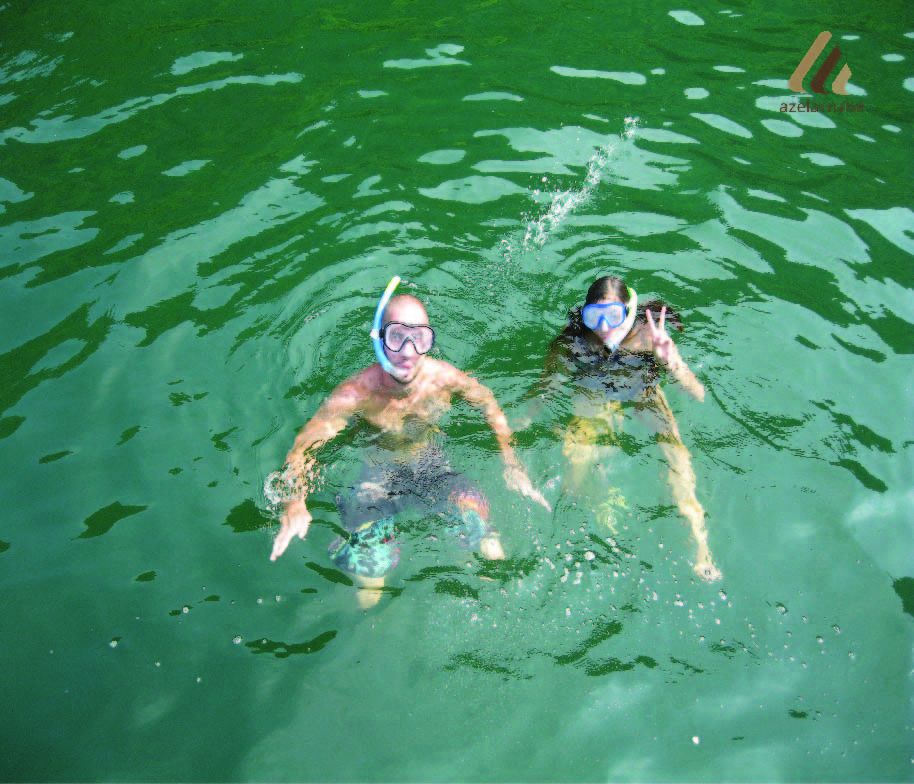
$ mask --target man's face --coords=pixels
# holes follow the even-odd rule
[[[411,340],[406,340],[399,351],[393,351],[385,345],[384,352],[393,367],[392,377],[401,384],[408,384],[415,379],[426,356],[418,353]],[[423,306],[419,303],[407,300],[398,302],[388,306],[385,316],[385,323],[396,322],[412,326],[428,326],[428,316]]]

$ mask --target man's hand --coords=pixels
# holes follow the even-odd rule
[[[304,539],[312,519],[303,500],[295,500],[288,505],[281,519],[281,528],[275,539],[270,559],[274,561],[283,554],[294,536]]]
[[[539,491],[535,489],[526,473],[518,466],[509,466],[505,468],[504,475],[507,486],[512,489],[544,506],[547,510],[552,511],[549,504]]]

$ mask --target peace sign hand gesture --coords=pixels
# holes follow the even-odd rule
[[[704,388],[682,359],[676,346],[666,331],[665,324],[666,306],[662,306],[659,323],[655,324],[651,310],[646,311],[651,338],[653,352],[657,359],[667,367],[672,375],[677,379],[690,394],[698,400],[703,400],[705,395]]]
[[[682,363],[678,350],[665,328],[666,305],[661,308],[659,323],[655,324],[651,310],[646,311],[654,355],[664,364],[675,370],[677,365]]]

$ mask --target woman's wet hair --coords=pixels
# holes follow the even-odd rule
[[[630,299],[630,293],[628,288],[624,282],[619,278],[614,276],[605,276],[598,279],[589,287],[585,301],[585,305],[593,304],[604,298],[611,297],[617,297],[624,303],[628,303]]]

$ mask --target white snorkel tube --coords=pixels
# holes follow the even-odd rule
[[[401,279],[396,275],[389,283],[386,289],[380,299],[376,310],[370,335],[378,361],[382,368],[389,374],[394,375],[394,368],[385,355],[380,333],[384,311],[395,290]]]
[[[617,351],[621,343],[630,332],[634,323],[637,313],[637,292],[629,285],[630,298],[626,306],[627,314],[622,326],[626,328],[618,343],[607,344],[607,346],[613,354]]]

